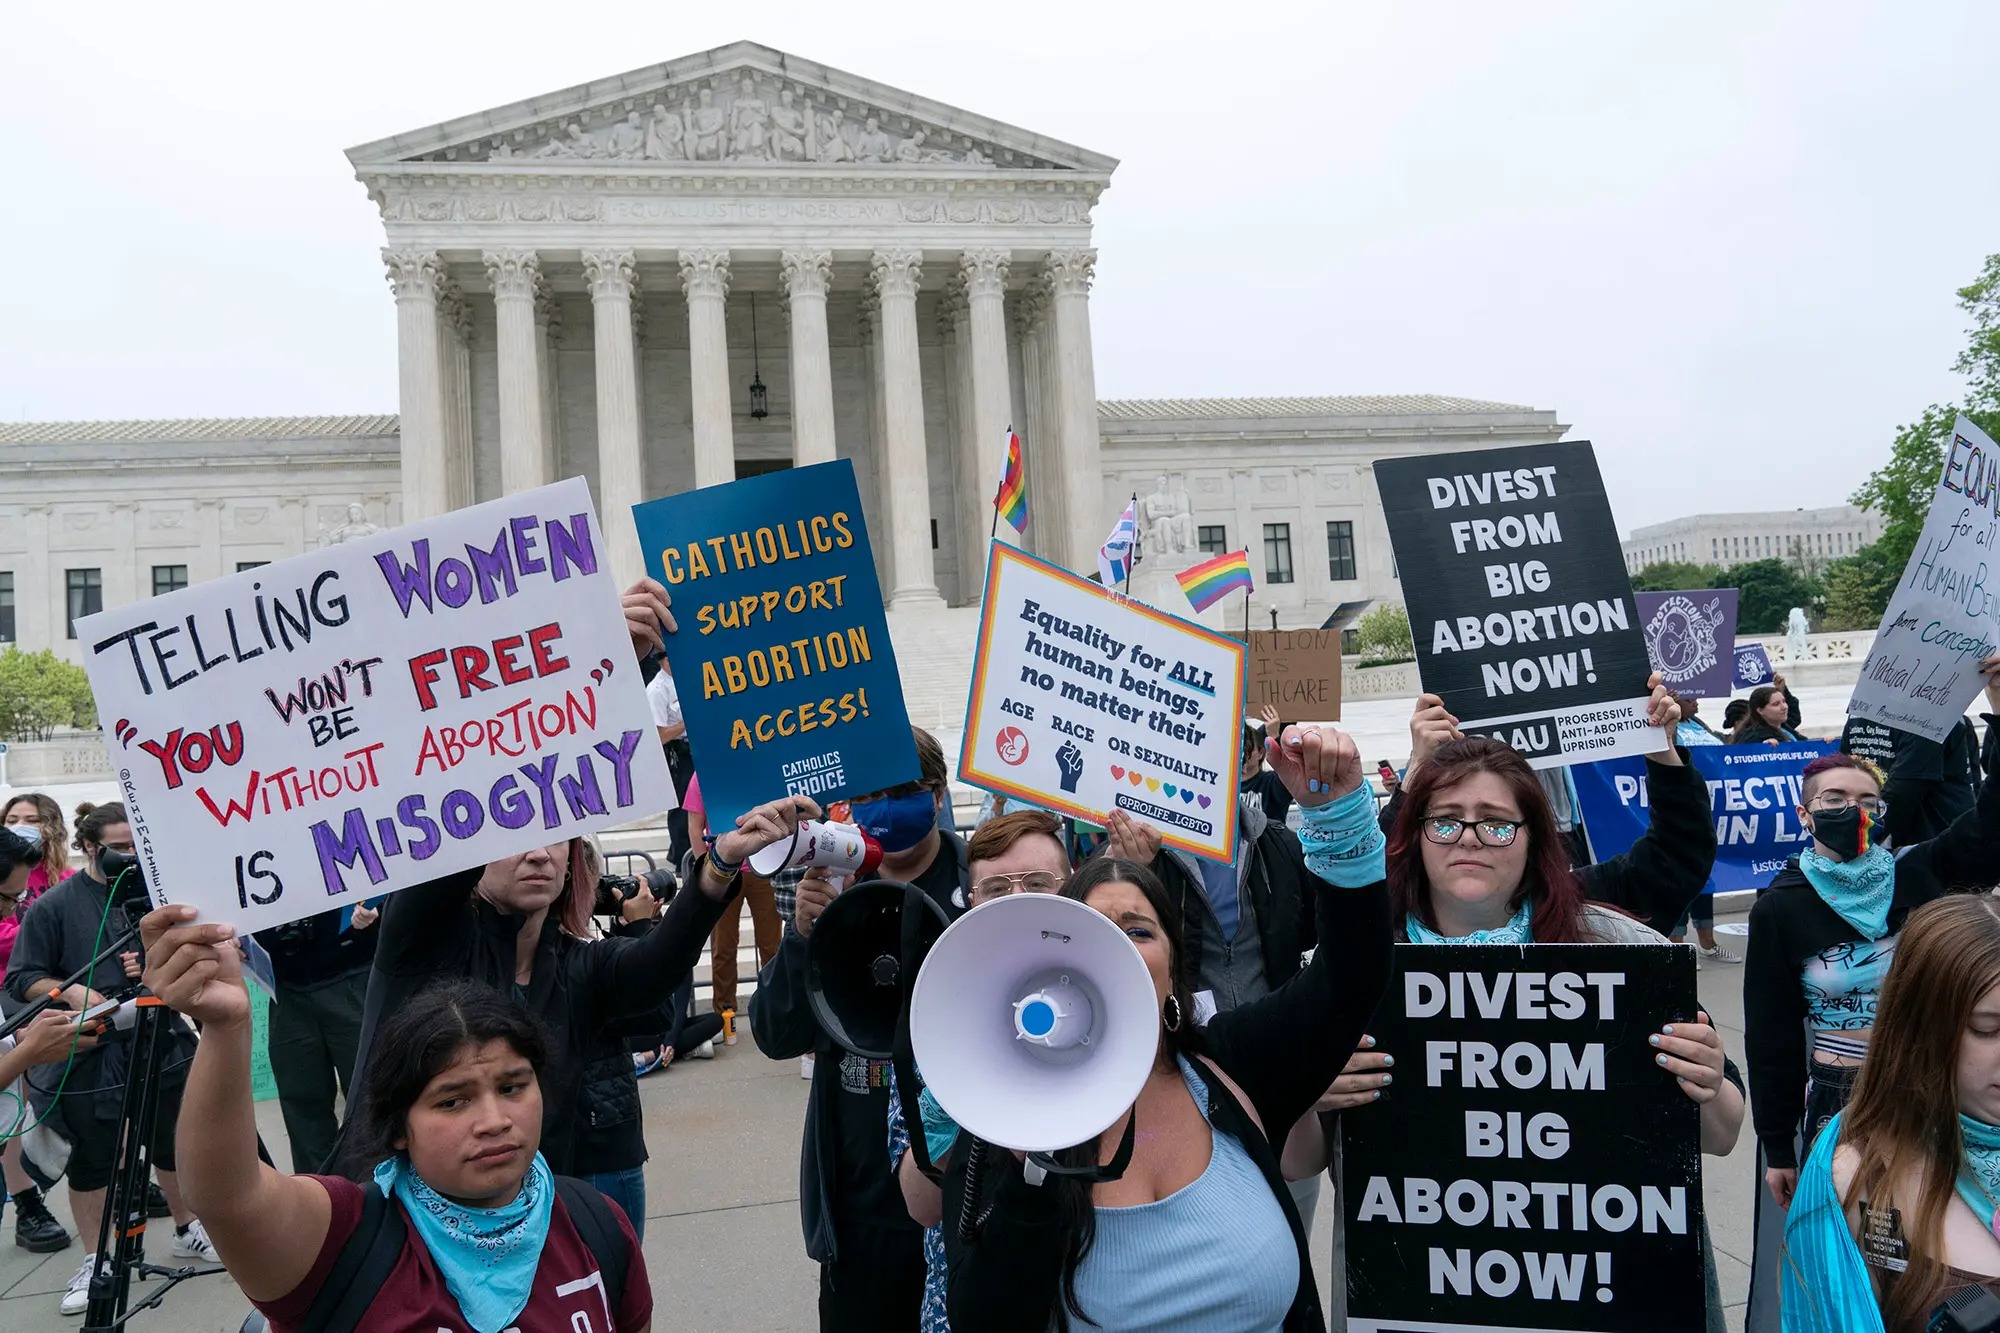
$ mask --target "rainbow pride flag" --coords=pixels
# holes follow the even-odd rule
[[[994,502],[1000,518],[1005,520],[1019,533],[1024,533],[1028,518],[1025,471],[1021,439],[1009,426],[1007,433],[1007,449],[1004,470]]]
[[[1254,587],[1247,549],[1217,555],[1176,575],[1179,585],[1196,611],[1204,611],[1217,602],[1234,593],[1249,593]]]

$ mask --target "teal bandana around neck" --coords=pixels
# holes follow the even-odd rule
[[[549,1228],[555,1193],[553,1174],[538,1152],[516,1199],[497,1209],[468,1208],[445,1199],[418,1176],[402,1153],[379,1164],[372,1177],[384,1196],[398,1199],[474,1333],[503,1333],[526,1307]]]
[[[1406,917],[1406,931],[1409,942],[1419,944],[1528,944],[1534,942],[1532,934],[1532,899],[1524,898],[1522,904],[1509,921],[1495,929],[1478,931],[1464,937],[1446,937],[1423,924],[1413,912]]]
[[[1880,940],[1887,932],[1887,921],[1894,894],[1895,857],[1890,851],[1874,846],[1855,859],[1843,862],[1832,861],[1810,847],[1799,855],[1799,867],[1819,896],[1843,920],[1869,941]]]
[[[1982,1223],[2000,1240],[2000,1128],[1961,1114],[1959,1118],[1965,1154],[1956,1181],[1956,1192]]]

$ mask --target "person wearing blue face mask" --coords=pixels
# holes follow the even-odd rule
[[[889,1104],[890,1063],[843,1049],[818,1023],[807,1000],[807,943],[816,922],[838,892],[823,871],[812,870],[802,881],[776,957],[760,973],[748,1010],[755,1043],[767,1057],[788,1061],[809,1053],[816,1056],[802,1144],[800,1208],[808,1255],[820,1263],[819,1327],[823,1330],[918,1330],[925,1276],[921,1229],[912,1221],[895,1176],[883,1168],[884,1130]],[[884,859],[872,878],[915,884],[954,919],[966,908],[970,860],[964,841],[938,824],[941,810],[950,797],[944,751],[930,734],[913,727],[920,768],[918,780],[852,800],[850,818],[881,845]]]

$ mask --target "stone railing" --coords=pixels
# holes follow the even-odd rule
[[[13,788],[105,781],[113,775],[102,732],[65,733],[48,741],[10,742],[5,759],[5,784]]]
[[[1406,662],[1387,665],[1362,668],[1342,663],[1342,698],[1358,700],[1376,699],[1413,698],[1422,692],[1415,662]]]
[[[1739,637],[1738,644],[1757,643],[1765,647],[1775,665],[1783,666],[1806,662],[1858,662],[1866,657],[1872,646],[1876,632],[1870,630],[1815,633],[1807,636],[1804,655],[1797,658],[1791,656],[1789,640],[1784,635]]]

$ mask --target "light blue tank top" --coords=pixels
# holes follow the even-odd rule
[[[1195,1181],[1159,1201],[1127,1207],[1095,1209],[1095,1242],[1077,1271],[1076,1288],[1083,1311],[1104,1330],[1171,1329],[1179,1333],[1278,1333],[1300,1285],[1298,1253],[1290,1226],[1261,1171],[1236,1139],[1216,1130],[1209,1164]],[[1186,1059],[1179,1062],[1185,1084],[1207,1116],[1206,1093]]]

